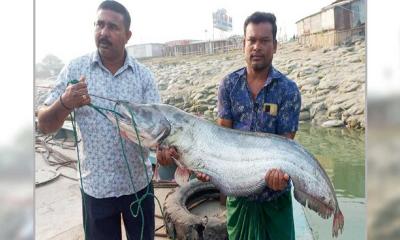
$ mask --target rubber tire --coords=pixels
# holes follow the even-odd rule
[[[227,239],[226,217],[225,215],[208,217],[203,217],[192,214],[187,208],[186,205],[187,200],[192,196],[199,195],[201,196],[206,195],[212,195],[219,194],[218,189],[210,182],[205,183],[195,179],[183,185],[176,188],[167,194],[163,207],[167,232],[170,238],[182,240],[223,240]]]

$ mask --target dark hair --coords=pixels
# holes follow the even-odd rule
[[[266,23],[271,23],[272,26],[273,40],[276,41],[277,27],[276,23],[276,19],[275,15],[271,13],[259,12],[254,12],[254,13],[247,17],[244,23],[244,37],[246,34],[246,28],[248,24],[252,23],[256,24],[263,23],[268,22]]]
[[[104,0],[99,6],[97,10],[98,11],[102,9],[105,10],[111,10],[115,12],[120,13],[123,17],[124,25],[127,31],[128,29],[129,31],[131,20],[130,15],[127,9],[121,4],[116,1],[110,0]]]

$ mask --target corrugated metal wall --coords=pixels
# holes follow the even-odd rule
[[[339,44],[348,40],[354,36],[365,36],[365,0],[357,0],[340,5],[334,6],[330,8],[325,8],[325,10],[312,15],[297,22],[298,36],[298,41],[302,44],[310,46],[323,47],[331,46]]]
[[[335,30],[346,30],[351,28],[351,18],[352,12],[350,6],[350,4],[344,4],[339,7],[335,7],[334,10],[335,26]]]
[[[166,46],[164,56],[174,56],[193,55],[197,55],[212,54],[226,52],[236,49],[242,49],[242,39],[229,39],[227,40],[222,40],[205,42],[201,42],[182,45],[170,46]]]
[[[315,15],[310,18],[310,32],[311,34],[321,32],[322,30],[321,17],[321,13]]]
[[[127,47],[126,46],[127,53],[132,56],[136,58],[141,58],[158,57],[163,56],[165,47],[164,44],[153,44],[151,43],[149,44],[132,45]]]
[[[334,17],[334,9],[332,8],[325,11],[321,12],[321,25],[322,31],[327,30],[333,30],[335,26]]]

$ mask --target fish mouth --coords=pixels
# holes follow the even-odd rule
[[[157,143],[159,143],[159,144],[163,142],[169,135],[171,132],[171,126],[169,122],[168,121],[169,127],[164,129],[161,133],[156,139]]]

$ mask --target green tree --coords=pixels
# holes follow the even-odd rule
[[[50,54],[48,54],[43,58],[41,62],[36,64],[36,69],[35,67],[36,75],[39,78],[47,78],[55,76],[58,74],[64,65],[64,64],[61,59],[60,60],[57,56]]]

